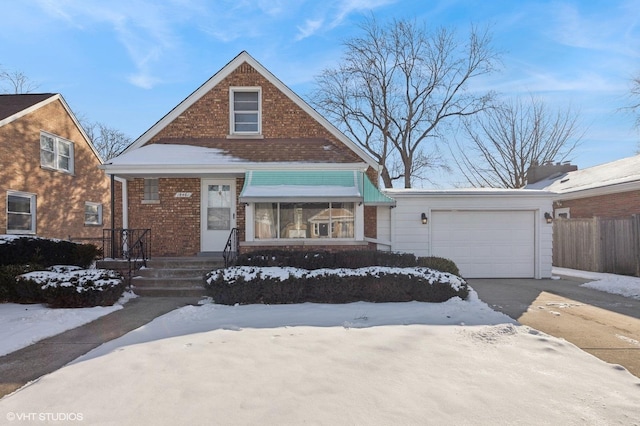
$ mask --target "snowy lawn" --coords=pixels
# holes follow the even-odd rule
[[[582,284],[581,286],[640,300],[640,278],[636,277],[627,276],[604,273],[600,273],[585,271],[580,271],[571,269],[554,267],[553,274],[560,275],[570,276],[587,279],[592,281]]]
[[[4,355],[22,348],[48,337],[56,335],[68,330],[90,322],[100,317],[121,309],[126,301],[135,296],[130,293],[126,293],[115,305],[106,307],[51,309],[42,304],[24,304],[4,303],[0,304],[0,355]]]
[[[93,424],[326,424],[330,425],[451,424],[638,424],[640,417],[640,380],[619,366],[608,364],[582,351],[575,346],[516,323],[508,317],[487,307],[472,290],[468,302],[455,298],[443,303],[373,303],[223,306],[210,303],[178,309],[88,353],[71,364],[0,400],[0,418],[28,413],[60,413]]]

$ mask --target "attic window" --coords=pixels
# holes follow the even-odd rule
[[[261,132],[261,91],[259,87],[243,87],[233,88],[230,89],[230,127],[232,135],[259,135]]]
[[[40,154],[41,166],[44,168],[70,173],[74,173],[74,147],[73,142],[64,139],[49,133],[41,132],[40,139]]]

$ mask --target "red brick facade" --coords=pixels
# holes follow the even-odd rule
[[[554,209],[563,208],[570,208],[570,218],[590,218],[594,217],[611,218],[627,217],[636,214],[640,214],[640,190],[624,192],[570,200],[555,201],[554,205]]]
[[[16,191],[36,195],[36,235],[43,237],[65,239],[92,239],[102,238],[102,229],[110,224],[110,186],[109,179],[102,170],[98,169],[100,162],[60,99],[55,99],[39,108],[0,127],[0,233],[7,233],[7,191]],[[74,173],[72,174],[41,167],[40,156],[40,134],[42,130],[73,143],[74,157]],[[98,203],[102,204],[103,220],[100,225],[85,225],[85,202]]]
[[[252,66],[244,62],[158,132],[146,144],[163,143],[197,145],[224,150],[251,162],[281,162],[336,163],[363,163],[362,159],[331,132],[285,94]],[[129,228],[152,228],[152,256],[194,256],[200,251],[200,229],[201,177],[187,178],[159,178],[159,204],[143,204],[144,179],[128,180]],[[261,91],[261,138],[230,138],[230,87],[259,87]],[[245,237],[245,205],[236,200],[236,223],[240,233],[241,251],[258,249],[257,243],[242,247]],[[377,216],[375,207],[365,207],[365,237],[376,238]],[[244,174],[239,172],[236,176],[236,198],[240,195],[244,182]],[[188,198],[175,198],[176,192],[188,192],[193,194]],[[377,182],[377,173],[371,168],[367,173],[373,182]],[[302,248],[304,241],[293,247]],[[367,247],[367,243],[359,242],[360,246]]]

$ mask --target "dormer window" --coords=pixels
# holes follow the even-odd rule
[[[261,135],[261,91],[259,87],[236,87],[230,89],[230,127],[232,135]]]

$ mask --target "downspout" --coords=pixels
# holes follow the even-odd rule
[[[128,229],[128,191],[127,180],[123,178],[116,178],[121,183],[122,191],[122,225],[123,229]]]
[[[110,198],[111,206],[111,259],[115,259],[116,255],[115,244],[115,175],[111,173],[110,178],[111,194]]]

